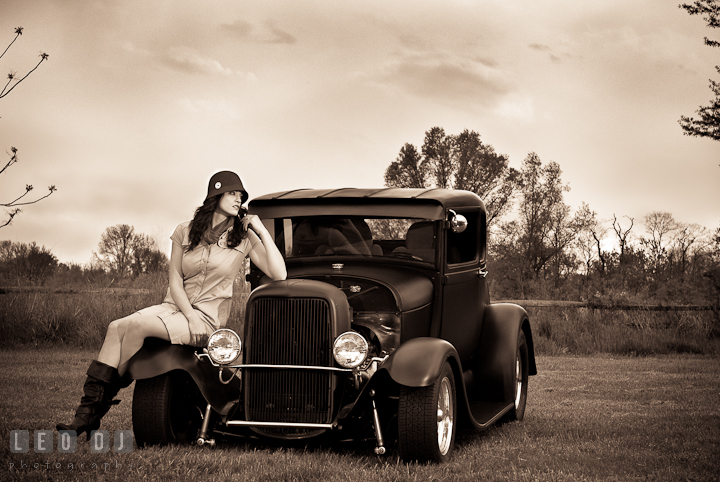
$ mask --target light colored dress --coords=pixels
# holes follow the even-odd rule
[[[173,244],[183,246],[182,268],[183,286],[190,303],[200,317],[207,325],[208,334],[226,325],[230,312],[232,297],[233,283],[245,259],[256,245],[262,241],[251,229],[238,246],[229,249],[227,245],[227,238],[232,227],[225,231],[220,237],[217,243],[210,245],[203,241],[191,251],[186,251],[190,244],[189,240],[190,220],[177,226],[171,237]],[[141,315],[156,315],[165,323],[172,344],[187,344],[190,340],[190,333],[187,319],[175,303],[169,289],[162,304],[149,307],[139,311]]]

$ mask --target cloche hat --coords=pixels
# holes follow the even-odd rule
[[[230,171],[222,171],[213,175],[210,179],[208,186],[208,192],[205,200],[211,197],[231,191],[238,191],[242,192],[242,203],[245,203],[249,197],[238,175]]]

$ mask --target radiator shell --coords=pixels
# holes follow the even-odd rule
[[[247,421],[263,422],[328,424],[333,422],[338,410],[334,394],[345,376],[326,370],[315,370],[310,367],[326,368],[335,366],[332,350],[333,342],[338,335],[350,329],[351,313],[346,297],[339,289],[326,283],[312,280],[289,280],[260,287],[251,294],[247,304],[244,343],[244,363],[251,366],[243,369],[244,401],[244,414]],[[318,429],[257,427],[252,429],[262,435],[284,438],[299,438],[313,436],[323,431]],[[251,365],[271,365],[279,368],[255,367]],[[302,366],[308,368],[282,368],[288,366]]]

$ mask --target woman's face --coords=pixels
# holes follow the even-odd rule
[[[230,191],[224,193],[221,197],[215,212],[228,216],[237,216],[241,208],[242,202],[242,191]]]

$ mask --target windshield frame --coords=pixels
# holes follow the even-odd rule
[[[437,269],[441,224],[438,220],[414,217],[345,215],[323,215],[271,218],[263,220],[285,260],[289,264],[299,264],[321,262],[329,262],[333,263],[358,261],[363,262],[409,264],[428,269]],[[289,233],[293,235],[291,244],[286,243]],[[411,235],[409,247],[407,236],[409,231]]]

